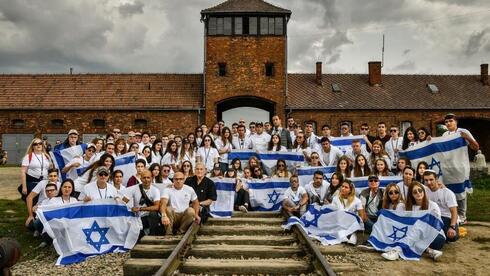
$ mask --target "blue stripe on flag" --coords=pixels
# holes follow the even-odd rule
[[[406,225],[413,225],[419,220],[424,222],[436,230],[439,231],[443,228],[443,222],[432,214],[426,214],[420,217],[402,217],[397,215],[389,210],[384,209],[380,211],[380,216],[384,216],[390,219]]]
[[[421,255],[420,255],[416,253],[412,250],[410,248],[407,244],[396,242],[388,244],[380,241],[377,239],[372,235],[371,235],[368,240],[373,246],[374,247],[378,249],[383,250],[388,247],[391,248],[397,247],[397,246],[401,248],[405,257],[412,259],[419,259]]]
[[[130,217],[135,215],[129,211],[125,205],[118,205],[114,204],[114,205],[80,205],[49,211],[44,211],[44,216],[48,222],[53,219],[59,219],[63,218],[68,219],[90,218],[97,217],[118,217],[123,216]]]
[[[264,160],[274,160],[283,159],[287,161],[304,161],[304,155],[300,154],[289,154],[285,153],[281,154],[273,153],[259,153],[258,155],[259,159]]]
[[[422,158],[433,154],[439,152],[445,152],[454,150],[458,148],[467,146],[465,139],[460,137],[447,141],[429,144],[419,149],[406,151],[407,152],[401,151],[399,156],[404,156],[412,160]]]
[[[320,210],[319,210],[313,206],[315,205],[310,204],[308,207],[307,211],[313,214],[327,214],[331,212],[338,211],[327,207],[321,207]],[[352,212],[343,210],[345,211],[344,212],[355,217],[358,223],[361,223],[361,220],[359,216]]]
[[[216,190],[229,191],[235,191],[235,185],[234,183],[224,182],[215,182],[215,184]]]
[[[231,217],[232,215],[232,211],[211,211],[211,214],[222,217]]]
[[[277,211],[281,208],[282,204],[282,200],[281,202],[278,202],[275,204],[270,208],[265,208],[260,206],[254,207],[254,210],[257,211]]]
[[[451,183],[446,185],[446,187],[452,191],[453,193],[458,194],[465,192],[467,188],[472,188],[472,185],[470,180],[467,180],[463,183]]]
[[[126,157],[123,158],[115,159],[115,166],[120,166],[128,164],[133,163],[136,161],[136,156],[134,155]]]
[[[61,179],[64,180],[66,179],[66,173],[62,172],[62,170],[66,165],[64,161],[64,159],[61,154],[60,151],[53,151],[53,156],[56,160],[56,162],[58,166],[59,171],[61,174]]]
[[[307,167],[303,168],[298,168],[297,171],[298,176],[307,175],[313,175],[317,171],[321,171],[326,174],[330,174],[335,172],[336,170],[336,166],[326,166],[324,167],[315,167],[311,168]]]
[[[260,182],[256,183],[252,182],[247,182],[249,189],[265,189],[284,188],[288,188],[290,187],[290,183],[288,182],[275,182],[270,181],[272,182]]]
[[[99,252],[90,254],[81,253],[77,253],[73,255],[62,258],[59,264],[62,265],[67,265],[80,262],[85,260],[87,258],[93,256],[100,255],[108,253],[112,253],[116,251],[119,252],[125,252],[129,250],[123,246],[115,246],[115,245],[103,252]]]
[[[237,152],[231,151],[232,152],[228,153],[228,158],[230,161],[236,158],[237,158],[241,160],[247,160],[252,156],[258,156],[256,152],[252,151],[241,152]]]

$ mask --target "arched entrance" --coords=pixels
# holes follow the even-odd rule
[[[274,116],[276,103],[259,97],[234,97],[223,100],[217,103],[217,119],[225,121],[225,124],[230,126],[234,122],[238,122],[240,118],[245,119],[246,123],[252,122],[260,122],[271,121],[273,114]]]

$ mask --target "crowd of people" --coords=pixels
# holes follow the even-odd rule
[[[458,200],[453,193],[438,180],[438,175],[423,161],[414,168],[409,160],[398,153],[431,138],[429,129],[409,127],[401,135],[398,126],[379,122],[376,131],[376,136],[372,136],[368,124],[362,124],[358,135],[363,138],[352,140],[352,149],[345,153],[331,143],[333,137],[330,126],[326,124],[321,127],[321,134],[315,134],[313,121],[299,124],[291,117],[287,117],[287,123],[284,127],[278,115],[272,117],[272,122],[249,122],[248,127],[242,119],[228,127],[222,120],[209,128],[205,123],[186,135],[179,134],[161,135],[155,133],[130,131],[125,139],[119,129],[115,129],[104,137],[96,138],[87,145],[83,155],[75,157],[62,168],[55,168],[48,152],[47,142],[35,137],[22,161],[19,191],[26,202],[28,214],[26,225],[38,236],[42,231],[42,225],[36,217],[35,209],[43,205],[62,205],[74,202],[110,198],[126,203],[132,211],[140,217],[143,225],[142,235],[164,235],[183,234],[192,222],[204,223],[209,215],[209,206],[218,198],[212,177],[236,178],[235,210],[245,212],[253,210],[249,198],[247,180],[271,177],[289,178],[291,187],[285,192],[281,209],[289,215],[302,216],[308,204],[331,204],[340,209],[355,212],[363,219],[367,233],[371,230],[380,209],[404,210],[430,210],[443,219],[445,236],[438,237],[427,250],[435,260],[442,254],[441,249],[445,242],[458,240],[458,225],[466,222],[466,202],[464,197]],[[230,151],[247,149],[258,151],[301,152],[306,160],[301,166],[317,167],[324,166],[336,166],[336,171],[327,182],[321,170],[316,171],[310,183],[301,187],[294,168],[288,168],[285,160],[279,159],[271,173],[267,174],[259,159],[252,156],[243,167],[240,159],[228,160]],[[115,170],[115,157],[132,152],[136,157],[136,173],[123,183],[124,171]],[[457,127],[457,117],[453,114],[447,114],[444,121],[448,131],[443,135],[459,132],[473,150],[477,150],[479,145],[468,130]],[[72,128],[64,142],[58,143],[52,150],[61,150],[81,144],[79,132]],[[349,178],[368,176],[369,187],[356,196],[355,187]],[[403,181],[390,184],[384,189],[379,187],[379,177],[392,175],[402,176]],[[341,124],[340,137],[353,136],[349,124]],[[398,252],[394,250],[383,254],[386,259],[393,260],[398,259]],[[357,244],[355,232],[349,238],[349,243]],[[60,173],[67,174],[62,182]]]

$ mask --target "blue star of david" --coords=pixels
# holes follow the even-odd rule
[[[324,180],[325,180],[330,183],[331,177],[329,178],[327,174],[324,174]]]
[[[430,162],[429,167],[429,169],[433,170],[434,167],[437,167],[438,169],[438,177],[442,176],[443,175],[441,166],[440,165],[440,161],[435,160],[432,156],[431,164]]]
[[[109,242],[107,238],[106,239],[106,235],[109,229],[109,227],[99,227],[98,223],[95,220],[90,228],[82,229],[86,237],[86,239],[87,243],[93,246],[96,250],[100,252],[100,250],[101,246],[105,244],[109,244]],[[100,237],[98,241],[96,242],[91,238],[91,234],[95,232],[99,233]]]
[[[394,243],[395,242],[402,239],[406,237],[408,228],[407,226],[400,228],[395,227],[397,226],[393,226],[393,233],[387,237],[392,238]]]
[[[275,205],[279,197],[280,193],[277,193],[274,189],[273,192],[269,194],[268,193],[269,201],[268,203],[271,203]]]
[[[317,227],[318,227],[318,220],[319,218],[322,214],[319,212],[312,212],[311,214],[313,215],[313,219],[309,220],[306,219],[304,215],[301,219],[305,227],[309,227],[311,225]]]

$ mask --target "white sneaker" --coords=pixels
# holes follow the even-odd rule
[[[439,259],[443,254],[443,252],[438,250],[433,250],[435,249],[428,248],[426,252],[427,252],[432,259],[435,260]]]
[[[40,235],[40,234],[36,229],[33,233],[33,237],[39,237]]]
[[[386,259],[391,261],[395,261],[395,260],[399,259],[399,254],[398,250],[394,249],[393,249],[389,251],[381,254],[382,257]]]
[[[351,234],[351,235],[347,242],[348,243],[352,245],[356,245],[357,241],[357,237],[356,233],[355,233]]]
[[[248,213],[248,210],[244,205],[240,205],[239,208],[240,211],[244,213]]]
[[[43,248],[47,246],[48,244],[47,243],[43,241],[44,242],[41,242],[38,246],[38,248]]]

